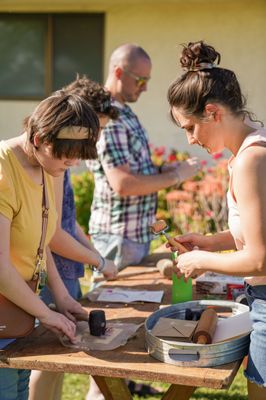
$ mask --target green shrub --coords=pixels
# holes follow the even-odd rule
[[[202,170],[192,179],[182,183],[178,188],[169,188],[158,191],[158,205],[156,218],[165,220],[169,227],[170,232],[177,234],[181,234],[193,231],[204,233],[214,233],[221,230],[227,229],[227,214],[226,193],[228,186],[228,182],[227,161],[223,159],[223,153],[217,153],[213,158],[213,166],[208,166],[206,161],[202,161]],[[91,206],[93,197],[94,185],[93,175],[90,172],[86,171],[79,174],[72,174],[71,176],[74,192],[77,216],[77,220],[87,234],[88,231],[88,223],[90,216]],[[168,153],[164,146],[158,147],[151,147],[151,151],[152,159],[155,165],[160,166],[166,163],[176,163],[185,160],[189,157],[188,153],[172,149]],[[161,240],[156,240],[156,244]]]
[[[94,181],[93,176],[89,171],[85,171],[79,174],[71,174],[71,181],[73,186],[76,209],[77,220],[86,233],[88,232],[88,222],[90,217],[91,211],[91,206],[93,198],[94,186]]]
[[[158,191],[158,205],[156,218],[165,220],[171,230],[176,234],[182,234],[193,231],[203,233],[214,233],[228,228],[227,220],[228,216],[226,194],[228,187],[228,180],[227,161],[223,157],[223,153],[217,153],[212,155],[212,165],[209,167],[207,161],[203,160],[201,162],[202,169],[195,177],[184,182],[176,188],[172,187]],[[181,152],[176,149],[167,150],[164,146],[156,147],[150,145],[152,159],[155,165],[160,166],[170,163],[178,163],[185,160],[190,156],[188,152]]]

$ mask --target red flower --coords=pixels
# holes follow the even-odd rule
[[[176,155],[177,154],[170,154],[168,157],[168,161],[171,162],[173,162],[177,160]]]
[[[223,153],[222,152],[218,152],[214,154],[213,153],[212,158],[215,160],[217,160],[223,157]]]
[[[166,150],[165,146],[162,146],[154,148],[154,153],[156,156],[160,156],[164,155]]]

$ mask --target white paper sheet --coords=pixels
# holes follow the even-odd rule
[[[97,298],[97,301],[108,302],[115,302],[128,303],[138,301],[149,302],[160,303],[162,299],[164,293],[162,290],[158,291],[142,290],[129,290],[121,288],[107,288],[103,289]]]
[[[252,331],[252,325],[249,311],[241,313],[228,318],[219,318],[216,328],[212,343],[222,342],[242,335],[247,334]]]

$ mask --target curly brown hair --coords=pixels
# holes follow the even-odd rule
[[[184,45],[180,59],[180,65],[186,72],[175,80],[170,86],[168,90],[168,101],[171,107],[181,108],[188,115],[193,115],[202,118],[207,103],[211,101],[225,105],[235,115],[248,116],[252,121],[255,118],[253,114],[245,108],[246,101],[241,91],[240,85],[234,72],[228,69],[218,67],[221,58],[219,53],[211,46],[201,41],[196,42],[191,42],[186,45]]]
[[[109,117],[112,119],[117,119],[119,114],[118,110],[115,106],[111,105],[111,95],[109,91],[103,88],[103,86],[96,82],[89,79],[85,74],[81,77],[77,74],[76,80],[72,82],[68,85],[62,89],[70,93],[75,93],[83,97],[92,107],[97,114],[101,114]]]

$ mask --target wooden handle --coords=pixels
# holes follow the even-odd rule
[[[156,268],[152,268],[148,267],[144,270],[143,270],[135,272],[122,273],[117,275],[112,281],[117,280],[126,279],[132,277],[134,277],[138,275],[154,273],[154,272],[158,272],[158,269]],[[95,277],[92,281],[96,283],[106,281],[106,278],[102,277]]]
[[[71,314],[76,318],[77,321],[84,321],[88,322],[89,318],[89,315],[86,311],[86,314],[84,313],[85,314],[81,313],[75,313]]]
[[[168,279],[172,279],[173,269],[173,261],[169,259],[162,259],[157,262],[156,266],[163,277],[167,278]]]
[[[192,341],[195,343],[204,344],[208,344],[212,343],[213,335],[214,335],[218,319],[217,312],[213,309],[206,309],[202,314],[199,321],[195,331],[193,335]]]
[[[199,335],[197,339],[197,343],[200,344],[208,344],[208,337],[207,339],[206,335]]]
[[[173,249],[174,247],[174,250],[179,252],[181,254],[187,252],[188,252],[188,250],[185,246],[178,242],[173,238],[169,237],[167,237],[168,241],[170,244]]]
[[[72,315],[77,319],[75,320],[82,321],[87,321],[88,323],[89,315],[86,309],[82,308],[84,309],[84,313],[72,313]],[[57,309],[55,304],[51,303],[50,305],[49,303],[49,308],[54,311],[59,312]]]

